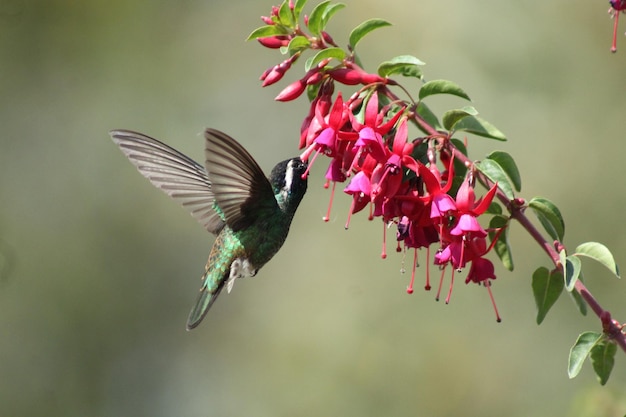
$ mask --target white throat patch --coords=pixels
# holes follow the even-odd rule
[[[290,160],[287,165],[285,175],[285,184],[281,191],[281,195],[282,195],[284,201],[287,199],[289,192],[291,189],[293,181],[294,171],[294,167],[293,165],[295,161],[294,160]]]

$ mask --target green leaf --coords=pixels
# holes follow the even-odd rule
[[[471,116],[465,118],[455,126],[455,130],[460,131],[465,131],[480,136],[502,141],[506,141],[506,136],[492,124],[477,116]]]
[[[326,27],[330,19],[336,12],[346,7],[347,6],[343,3],[337,3],[331,5],[327,7],[322,18],[322,31]]]
[[[494,248],[504,267],[509,271],[513,271],[514,265],[510,246],[508,238],[509,224],[509,219],[504,216],[495,216],[490,220],[489,227],[491,229],[505,228],[501,232],[494,246]],[[492,229],[489,233],[490,239],[493,240],[498,231],[493,230]]]
[[[319,90],[320,86],[320,82],[316,84],[308,85],[306,90],[307,94],[307,98],[309,99],[309,102],[312,102],[318,95]]]
[[[359,41],[367,34],[375,29],[392,25],[387,21],[380,19],[375,18],[364,21],[352,30],[349,36],[349,44],[351,49],[354,50]]]
[[[298,20],[300,15],[301,15],[302,10],[304,7],[307,1],[308,0],[296,0],[294,6],[294,13],[296,20]]]
[[[617,345],[611,341],[604,338],[592,348],[590,354],[591,361],[595,372],[601,385],[605,385],[609,378],[615,362],[615,355],[617,351]]]
[[[559,263],[564,269],[567,262],[567,253],[565,249],[561,249],[559,253]]]
[[[454,158],[454,163],[455,177],[459,177],[464,178],[467,171],[467,166],[461,161],[458,158]],[[463,155],[467,156],[467,150],[464,142],[456,138],[452,138],[451,141],[454,145]],[[441,128],[437,128],[438,130]]]
[[[297,36],[292,38],[288,45],[287,50],[290,56],[292,56],[296,53],[304,50],[309,48],[310,44],[309,40],[304,36]]]
[[[330,3],[330,0],[328,0],[320,3],[314,8],[309,16],[308,27],[312,34],[319,37],[324,29],[324,21],[323,21],[326,10]]]
[[[250,40],[254,39],[287,34],[286,29],[279,25],[266,25],[256,29],[248,36],[246,40]]]
[[[597,242],[586,242],[577,247],[573,255],[586,256],[600,263],[610,270],[616,277],[620,278],[619,269],[610,250],[602,244]]]
[[[422,102],[419,102],[416,110],[419,115],[432,127],[437,130],[443,129],[436,115],[429,109],[427,105]],[[428,132],[422,131],[426,134]]]
[[[496,161],[489,159],[485,159],[485,160],[478,162],[475,164],[479,171],[483,172],[492,182],[497,182],[499,190],[502,190],[509,200],[513,200],[515,198],[513,189],[508,177],[500,165]]]
[[[533,273],[532,280],[532,287],[535,300],[538,311],[536,319],[537,324],[541,324],[550,309],[554,304],[561,294],[564,286],[563,276],[558,270],[550,271],[544,267],[540,267]]]
[[[326,59],[336,59],[340,61],[344,59],[346,55],[344,50],[340,48],[332,47],[334,48],[327,48],[320,51],[306,62],[305,71],[309,71],[310,69],[314,67],[322,61]]]
[[[279,14],[278,12],[279,19],[281,24],[286,26],[290,28],[294,28],[296,23],[293,16],[291,8],[289,6],[289,0],[284,0],[279,9]]]
[[[547,199],[542,197],[535,197],[529,202],[528,206],[533,210],[546,231],[554,240],[563,241],[565,225],[561,213],[554,203]]]
[[[475,108],[471,106],[467,106],[460,109],[455,109],[446,111],[442,117],[442,121],[445,129],[448,130],[452,130],[457,123],[461,120],[466,117],[471,116],[478,114]]]
[[[576,342],[570,350],[568,365],[568,375],[570,379],[576,377],[580,371],[585,360],[590,353],[592,349],[603,337],[601,333],[591,332],[585,332],[580,334]]]
[[[377,72],[382,77],[388,77],[395,74],[399,74],[406,77],[415,77],[419,79],[423,79],[423,75],[420,66],[425,65],[422,61],[415,57],[408,55],[403,55],[392,58],[391,60],[382,62],[379,66]]]
[[[578,308],[578,309],[583,316],[586,316],[587,312],[587,305],[586,303],[580,294],[576,291],[572,291],[568,293]],[[583,275],[581,270],[581,272],[579,278],[582,282]]]
[[[488,155],[487,158],[496,162],[503,170],[507,175],[511,181],[517,192],[521,191],[521,177],[518,169],[513,158],[512,159],[511,155],[503,151],[494,151]]]
[[[438,94],[449,94],[457,96],[465,99],[471,101],[470,97],[467,94],[461,87],[454,83],[450,81],[446,80],[434,80],[428,82],[423,85],[419,91],[419,99],[421,100],[428,96]]]
[[[498,215],[502,215],[503,211],[501,205],[497,202],[496,201],[492,201],[486,211],[487,214]]]
[[[566,258],[565,269],[565,281],[566,289],[570,292],[574,290],[574,286],[579,276],[581,269],[581,261],[577,256],[573,255]]]

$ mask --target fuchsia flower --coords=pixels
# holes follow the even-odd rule
[[[351,217],[351,215],[363,209],[370,201],[371,183],[364,171],[361,171],[353,177],[348,185],[343,192],[352,195],[353,199],[345,226],[348,230]]]
[[[309,146],[302,154],[302,159],[307,161],[312,152],[317,152],[309,164],[309,168],[319,153],[323,153],[332,158],[336,157],[339,146],[338,141],[342,139],[356,139],[355,133],[348,130],[342,130],[348,121],[349,117],[349,111],[342,98],[341,92],[339,92],[335,101],[328,114],[324,114],[322,106],[316,106],[315,113],[315,117],[316,121],[319,126],[316,136],[312,139],[312,143],[305,143]]]
[[[494,270],[494,266],[492,262],[486,258],[478,257],[473,260],[467,277],[465,282],[467,283],[472,282],[476,283],[480,283],[489,279],[496,279]]]
[[[476,204],[474,191],[468,177],[458,190],[455,203],[457,209],[451,212],[456,221],[454,227],[441,229],[440,234],[442,241],[442,251],[435,256],[435,263],[440,265],[451,264],[453,268],[459,270],[465,267],[466,263],[478,256],[483,256],[486,252],[482,246],[477,245],[475,239],[481,239],[483,243],[487,233],[475,218],[485,212],[493,199],[497,190],[497,185],[493,186],[483,198]]]
[[[417,174],[418,172],[418,164],[411,155],[413,148],[412,143],[407,143],[408,135],[407,121],[405,117],[398,125],[391,150],[388,146],[383,146],[384,155],[372,174],[372,201],[378,204],[382,203],[387,199],[391,199],[396,196],[402,182],[405,170],[410,170]]]
[[[448,193],[452,185],[452,181],[448,180],[442,187],[442,178],[440,173],[435,164],[431,164],[429,168],[420,163],[419,168],[419,173],[425,185],[428,195],[424,197],[425,204],[430,204],[430,218],[442,225],[444,222],[444,218],[448,216],[457,209],[455,202]],[[448,179],[454,178],[454,171],[453,158],[451,158],[448,173]]]
[[[484,197],[480,199],[478,203],[475,202],[475,194],[472,186],[467,178],[462,184],[457,193],[456,202],[457,212],[459,216],[457,224],[449,233],[455,236],[467,235],[471,233],[475,236],[483,237],[487,236],[487,232],[481,227],[476,218],[485,212],[491,203],[497,190],[497,183],[492,187]]]

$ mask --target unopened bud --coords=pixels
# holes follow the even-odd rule
[[[345,68],[341,68],[329,71],[328,74],[335,80],[343,84],[348,85],[356,85],[361,83],[361,79],[360,75],[357,71]]]
[[[277,101],[290,101],[295,99],[299,97],[304,91],[306,87],[306,82],[301,79],[294,82],[283,89],[275,99]]]
[[[312,85],[317,84],[323,79],[324,75],[324,74],[320,72],[316,72],[312,74],[308,77],[305,77],[307,86],[308,85]]]
[[[289,38],[286,36],[269,36],[271,37],[257,38],[257,41],[262,45],[268,48],[275,49],[280,48],[289,44]]]
[[[288,71],[299,56],[299,54],[296,54],[279,64],[270,69],[269,72],[263,74],[261,79],[263,80],[263,87],[271,85],[279,81],[284,75]]]
[[[265,87],[273,84],[279,81],[284,76],[285,72],[278,64],[277,66],[273,67],[266,76],[263,80],[262,86]]]
[[[276,23],[269,17],[265,16],[261,16],[261,20],[267,25],[273,25]]]
[[[325,42],[334,46],[337,46],[333,39],[332,38],[326,31],[321,31],[322,37]]]

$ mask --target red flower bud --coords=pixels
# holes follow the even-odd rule
[[[301,55],[298,53],[287,59],[281,63],[268,70],[260,77],[263,81],[262,87],[268,86],[277,82],[281,79],[287,71],[298,58]]]
[[[332,38],[326,31],[321,31],[322,37],[325,42],[334,46],[337,46],[333,39]]]
[[[280,65],[276,65],[266,74],[264,79],[263,80],[262,86],[265,87],[273,84],[279,81],[284,75],[286,70],[282,69]]]
[[[289,37],[280,35],[282,36],[273,36],[261,38],[257,38],[257,41],[262,45],[268,48],[275,49],[285,46],[289,45]]]
[[[267,25],[273,25],[276,23],[269,17],[265,16],[261,16],[261,20]]]
[[[318,83],[323,79],[324,75],[324,74],[320,72],[316,72],[307,77],[305,77],[307,86],[308,85],[313,85]]]
[[[369,84],[380,83],[386,84],[387,83],[387,79],[380,76],[376,74],[364,73],[361,76],[361,83],[365,85]]]
[[[356,85],[361,83],[361,78],[360,74],[356,71],[351,69],[344,68],[340,68],[334,70],[328,71],[328,74],[335,80],[343,84],[348,85]]]
[[[328,73],[332,78],[341,83],[347,85],[365,84],[363,85],[378,83],[386,84],[388,80],[375,74],[371,74],[354,65],[348,65],[353,68],[341,68],[329,71]]]
[[[277,101],[290,101],[295,99],[299,97],[303,93],[306,88],[306,82],[301,79],[294,82],[283,89],[275,99]]]
[[[326,31],[322,31],[322,39],[324,39],[324,43],[325,42],[333,46],[337,46],[337,45],[331,36]]]
[[[346,66],[360,74],[362,84],[367,85],[367,84],[380,83],[387,84],[388,80],[379,76],[380,75],[368,73],[360,67],[352,62],[346,62]]]

